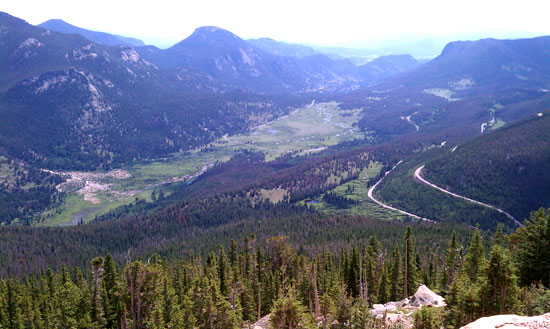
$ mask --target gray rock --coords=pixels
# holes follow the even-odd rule
[[[530,317],[526,316],[510,315],[500,315],[481,318],[461,328],[462,329],[491,329],[495,328],[504,329],[520,329],[550,328],[550,313],[548,313],[543,315]]]

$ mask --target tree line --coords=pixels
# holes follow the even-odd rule
[[[365,243],[348,241],[338,252],[323,248],[309,255],[301,254],[286,236],[276,236],[260,242],[255,235],[247,235],[239,242],[232,240],[225,248],[221,245],[204,257],[196,254],[177,261],[169,261],[157,255],[145,260],[133,260],[130,252],[120,266],[110,255],[92,258],[87,269],[62,267],[59,271],[48,270],[22,279],[11,278],[0,280],[0,324],[6,328],[240,328],[270,313],[270,323],[277,328],[316,328],[318,323],[324,328],[383,328],[385,324],[371,316],[367,309],[374,304],[411,297],[421,283],[445,296],[447,306],[440,316],[426,309],[418,313],[416,323],[418,328],[426,328],[435,323],[441,323],[450,328],[457,328],[479,317],[505,313],[537,314],[550,311],[549,271],[550,267],[550,210],[540,210],[533,213],[526,226],[506,237],[499,229],[492,238],[488,254],[480,230],[473,231],[468,247],[462,246],[456,234],[452,234],[444,253],[428,255],[417,247],[412,228],[408,227],[393,249],[384,248],[376,236],[371,236]]]

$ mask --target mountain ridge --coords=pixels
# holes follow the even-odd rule
[[[135,46],[145,46],[144,42],[136,38],[128,37],[90,30],[81,28],[68,23],[60,19],[51,19],[37,25],[39,27],[63,33],[68,34],[78,34],[94,42],[107,45],[114,46],[125,44],[132,47]]]

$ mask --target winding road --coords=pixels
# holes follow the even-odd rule
[[[381,206],[387,209],[389,209],[414,218],[417,219],[430,222],[434,222],[432,220],[404,211],[383,203],[377,200],[373,197],[373,192],[380,182],[400,164],[401,164],[403,160],[400,160],[393,168],[385,173],[385,175],[368,190],[368,196],[372,201]]]
[[[424,164],[415,170],[414,177],[422,183],[438,190],[442,192],[461,199],[483,206],[497,211],[505,215],[509,218],[513,220],[519,227],[525,226],[520,222],[517,219],[507,212],[501,209],[491,205],[475,200],[457,194],[444,189],[424,179],[420,174],[425,166]]]

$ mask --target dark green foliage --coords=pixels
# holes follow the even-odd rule
[[[525,314],[530,316],[544,314],[550,312],[550,290],[541,285],[537,285],[533,284],[533,285],[527,287],[523,287],[520,294],[520,299],[523,306],[523,311]]]
[[[289,329],[310,329],[315,328],[311,314],[307,313],[306,308],[295,299],[291,292],[290,294],[283,296],[275,301],[271,314],[270,323],[274,328]]]
[[[43,211],[60,204],[64,195],[56,190],[56,185],[63,181],[61,176],[41,170],[36,167],[17,161],[8,159],[0,155],[0,170],[4,172],[5,176],[0,181],[0,223],[5,224],[17,223],[24,225],[32,224],[35,218]]]
[[[402,282],[403,275],[401,269],[401,256],[398,245],[396,245],[395,249],[392,255],[390,273],[389,271],[391,285],[390,292],[390,299],[395,301],[400,299],[402,295],[403,287],[400,283]]]
[[[542,283],[545,287],[550,287],[550,211],[541,208],[537,211],[532,213],[524,228],[518,229],[511,237],[511,242],[517,251],[516,261],[518,265],[520,280],[523,285],[528,285],[538,283]]]
[[[418,282],[416,260],[414,242],[411,226],[408,226],[404,238],[403,265],[403,286],[404,298],[414,295],[418,286],[417,283]]]
[[[349,207],[357,203],[357,202],[346,197],[337,195],[335,192],[328,192],[324,194],[323,193],[322,201],[336,208],[337,209],[344,209]]]
[[[467,276],[471,283],[476,284],[481,271],[484,267],[486,262],[485,255],[485,251],[483,246],[482,239],[480,232],[477,228],[474,232],[469,248],[464,260],[463,269],[465,275]]]
[[[486,266],[483,271],[483,281],[481,287],[481,302],[484,314],[489,315],[502,314],[505,312],[516,312],[519,307],[519,290],[517,282],[516,271],[515,265],[508,250],[498,245],[494,245],[492,249]]]
[[[441,324],[436,314],[435,316],[433,311],[437,309],[431,308],[423,307],[414,314],[414,329],[437,329],[441,327]]]
[[[455,152],[449,152],[441,157],[427,163],[423,172],[426,179],[455,193],[499,207],[509,212],[519,220],[526,218],[533,209],[549,206],[550,194],[550,173],[547,169],[550,158],[550,116],[544,115],[499,130],[477,138],[458,147]]]
[[[228,253],[220,246],[203,259],[192,254],[184,260],[169,262],[155,254],[147,262],[131,260],[131,254],[126,253],[126,264],[120,268],[111,256],[93,258],[85,275],[77,268],[71,272],[64,265],[58,273],[51,270],[19,280],[0,280],[0,323],[6,328],[180,328],[185,327],[208,328],[241,328],[272,312],[271,322],[277,327],[313,328],[312,315],[326,328],[383,328],[384,324],[373,318],[368,311],[370,303],[401,299],[406,293],[417,289],[419,272],[430,273],[425,264],[432,263],[422,250],[431,250],[435,243],[419,244],[414,241],[411,227],[401,227],[399,243],[404,245],[403,256],[397,247],[391,257],[386,257],[389,246],[370,233],[361,240],[353,241],[352,237],[343,237],[332,252],[323,247],[319,249],[308,249],[315,257],[296,253],[297,245],[288,237],[278,236],[258,241],[256,235],[246,237],[242,243],[227,239]],[[480,232],[475,230],[467,253],[461,266],[456,266],[452,282],[446,292],[445,327],[457,328],[482,316],[520,311],[520,305],[526,314],[535,314],[549,310],[549,291],[541,285],[518,289],[514,259],[502,240],[513,240],[514,236],[495,239],[489,259],[485,258]],[[439,328],[440,308],[418,310],[414,325],[423,328]],[[448,252],[456,252],[457,240],[449,229],[443,236],[450,237]],[[425,241],[429,235],[419,224],[414,240]],[[438,263],[442,277],[450,272]],[[444,263],[452,263],[452,257],[448,254]],[[395,233],[398,224],[391,223]],[[371,229],[383,224],[379,221]],[[386,228],[380,230],[383,237]]]
[[[454,281],[455,273],[459,270],[461,259],[461,251],[458,246],[456,238],[456,232],[453,232],[449,246],[446,251],[445,260],[445,264],[443,265],[443,269],[441,279],[441,286],[443,290],[446,290],[449,285]]]
[[[395,207],[432,220],[443,222],[467,223],[472,226],[479,225],[482,230],[494,230],[499,222],[505,223],[508,230],[517,226],[504,215],[498,212],[454,197],[418,182],[414,178],[414,172],[416,168],[425,163],[444,154],[449,148],[436,148],[422,153],[399,165],[380,184],[375,191],[378,199]]]

